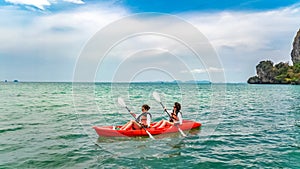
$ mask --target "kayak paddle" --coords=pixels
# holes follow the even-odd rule
[[[164,110],[168,115],[171,120],[172,118],[172,117],[165,108],[162,102],[161,101],[160,97],[158,93],[154,91],[153,94],[153,96],[157,102],[159,102]],[[180,132],[183,137],[186,137],[186,134],[178,127],[180,126],[178,126],[175,124],[174,124],[177,128],[179,132]]]
[[[127,107],[124,101],[120,96],[118,99],[118,102],[121,106],[126,108],[129,113],[133,116],[136,122],[138,122],[135,116],[132,114],[131,113],[130,109]],[[147,131],[145,127],[142,125],[141,125],[143,129],[144,129],[151,139],[155,140],[155,139],[151,134],[151,133]]]

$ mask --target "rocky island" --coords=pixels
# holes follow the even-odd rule
[[[261,61],[256,67],[257,76],[250,77],[247,82],[250,84],[300,84],[300,28],[297,33],[295,39],[294,37],[293,48],[291,54],[293,65],[289,65],[289,62],[285,63],[281,62],[275,65],[274,64],[273,62],[269,60],[265,61]]]

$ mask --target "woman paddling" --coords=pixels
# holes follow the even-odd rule
[[[120,130],[129,130],[127,129],[132,128],[134,130],[141,129],[143,127],[147,128],[151,126],[150,125],[152,119],[152,115],[148,112],[150,108],[147,104],[144,104],[142,107],[142,113],[135,119],[137,120],[131,120],[125,124],[125,125],[120,128]],[[131,112],[129,112],[135,117],[137,115]]]
[[[157,127],[159,129],[163,128],[168,125],[181,124],[182,124],[182,113],[180,112],[181,108],[181,107],[180,103],[176,102],[174,104],[173,111],[170,116],[171,116],[169,120],[170,121],[164,120],[162,120],[158,122],[155,125],[151,126],[155,128]],[[167,111],[166,109],[165,107],[165,111]]]

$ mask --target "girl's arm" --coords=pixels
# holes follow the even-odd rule
[[[179,121],[179,120],[178,116],[176,116],[173,112],[171,115],[174,120]],[[178,113],[179,116],[180,113]]]
[[[136,118],[136,114],[132,112],[129,113]]]

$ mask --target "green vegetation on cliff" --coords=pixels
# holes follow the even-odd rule
[[[257,76],[251,77],[248,79],[248,83],[253,84],[300,84],[300,62],[297,63],[292,66],[291,66],[287,63],[280,62],[274,66],[274,62],[267,60],[269,61],[262,61],[256,66]]]

